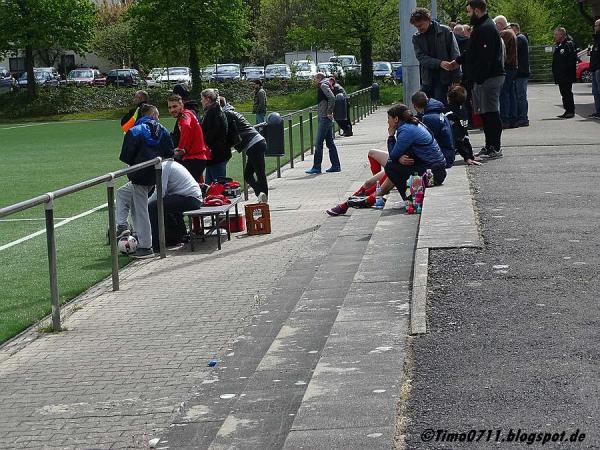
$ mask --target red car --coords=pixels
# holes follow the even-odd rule
[[[577,56],[578,56],[578,61],[576,67],[576,79],[581,82],[590,83],[592,80],[591,74],[589,70],[590,60],[589,49],[586,49],[579,52]]]

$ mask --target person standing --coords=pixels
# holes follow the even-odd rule
[[[481,115],[485,137],[485,145],[477,155],[491,159],[502,157],[501,143],[502,127],[499,111],[499,96],[504,80],[503,55],[502,41],[494,23],[487,13],[487,5],[485,0],[470,0],[467,4],[467,13],[473,26],[468,49],[454,61],[441,63],[446,70],[452,70],[464,63],[463,67],[467,78],[473,82],[473,100],[475,112]]]
[[[176,94],[172,94],[167,98],[169,114],[176,119],[175,129],[172,135],[176,158],[181,159],[183,165],[198,183],[202,180],[209,155],[209,151],[205,142],[202,129],[193,110],[185,109],[183,100],[181,96]]]
[[[218,92],[214,89],[204,89],[201,94],[201,101],[205,114],[201,124],[204,135],[205,141],[212,154],[212,159],[207,161],[206,174],[206,183],[210,184],[219,180],[217,179],[226,177],[226,169],[227,163],[231,157],[231,148],[227,142],[227,120],[218,100]]]
[[[559,87],[559,91],[561,95],[563,106],[565,110],[563,114],[558,116],[559,118],[568,119],[574,118],[575,108],[572,86],[576,79],[576,75],[577,53],[576,48],[572,40],[568,39],[565,28],[559,27],[554,30],[554,37],[556,44],[553,54],[552,69],[555,82]]]
[[[267,98],[266,93],[262,85],[262,80],[255,80],[253,83],[254,95],[253,104],[253,108],[252,112],[256,115],[256,124],[264,123],[267,110]]]
[[[528,111],[528,102],[527,95],[528,79],[530,75],[529,44],[527,36],[521,32],[519,23],[511,23],[511,27],[517,38],[517,58],[518,62],[517,73],[515,79],[515,87],[517,110],[517,127],[525,127],[529,126]]]
[[[323,155],[323,142],[325,142],[329,151],[329,158],[332,166],[325,171],[330,173],[341,171],[341,165],[338,154],[337,148],[334,141],[333,130],[333,114],[335,103],[335,96],[330,86],[330,80],[326,78],[324,73],[320,72],[315,75],[314,81],[317,86],[318,118],[318,125],[315,143],[315,150],[313,163],[313,167],[305,172],[309,174],[320,174]]]
[[[143,90],[140,90],[135,93],[133,100],[134,107],[127,112],[121,119],[121,128],[123,133],[127,133],[128,130],[133,127],[139,116],[139,110],[141,106],[148,103],[149,99],[149,96],[147,92]]]
[[[460,54],[463,54],[468,44],[469,39],[465,35],[465,29],[463,25],[459,24],[457,24],[453,29],[453,33],[458,45]]]
[[[594,104],[595,108],[594,113],[590,116],[591,118],[600,119],[600,19],[595,21],[594,26],[593,45],[590,54],[590,65],[589,70],[592,76],[592,92],[594,99]]]
[[[451,29],[432,20],[431,12],[424,8],[418,8],[411,14],[410,23],[417,29],[417,33],[411,38],[416,56],[419,61],[422,84],[421,90],[426,93],[429,98],[433,98],[446,104],[448,87],[454,82],[460,82],[461,72],[458,66],[450,71],[443,70],[441,62],[454,60],[461,54],[455,37]]]
[[[342,94],[345,100],[346,106],[346,119],[342,120],[335,120],[339,127],[343,132],[342,136],[349,137],[353,135],[352,124],[350,120],[350,105],[347,94],[345,90],[339,83],[333,75],[330,79],[332,84],[332,90],[335,96],[337,102],[337,95]]]
[[[119,159],[130,166],[150,160],[157,157],[170,158],[174,156],[173,144],[169,132],[158,121],[159,114],[156,106],[145,104],[139,108],[139,118],[125,135]],[[133,217],[138,239],[138,247],[131,257],[140,259],[154,256],[150,220],[148,210],[148,195],[156,181],[154,167],[148,167],[129,174],[128,178],[133,183]]]
[[[504,82],[500,94],[500,114],[503,128],[516,128],[517,116],[516,89],[514,81],[517,73],[518,60],[517,59],[517,40],[516,35],[509,26],[506,18],[500,15],[494,18],[496,27],[504,44],[505,52],[504,64],[505,76]]]

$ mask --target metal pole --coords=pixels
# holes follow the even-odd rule
[[[281,178],[281,157],[279,156],[277,156],[277,178]]]
[[[161,160],[155,164],[156,185],[157,201],[158,229],[159,227],[159,244],[160,258],[166,258],[166,241],[165,237],[164,214],[163,194],[162,175],[162,167]]]
[[[399,0],[399,19],[401,44],[402,66],[403,75],[404,95],[403,100],[405,104],[409,105],[412,94],[420,88],[420,83],[419,64],[414,52],[414,48],[412,44],[412,36],[414,33],[414,27],[409,23],[410,15],[416,8],[416,0]]]
[[[310,109],[309,112],[309,129],[310,147],[311,155],[314,154],[314,133],[313,114],[312,109]]]
[[[109,227],[109,239],[111,252],[112,270],[112,281],[113,291],[117,291],[120,289],[119,282],[119,270],[118,251],[116,237],[116,226],[115,201],[114,178],[111,178],[111,180],[107,182],[107,199],[108,205]],[[115,176],[111,173],[113,177]]]
[[[52,323],[53,331],[57,332],[61,331],[60,309],[60,302],[57,275],[57,262],[55,236],[54,221],[54,198],[53,194],[49,194],[51,199],[45,204],[45,213],[47,245],[49,268],[50,288],[52,315]]]
[[[437,20],[438,16],[438,13],[437,0],[431,0],[431,10],[432,18],[433,20]]]
[[[246,152],[245,150],[241,152],[242,154],[242,174],[243,184],[244,200],[248,201],[248,188],[244,174],[245,173],[245,169],[247,162],[247,157]]]
[[[300,143],[300,151],[301,161],[304,161],[305,157],[304,154],[305,150],[304,141],[304,124],[303,117],[301,114],[299,117],[299,123]]]
[[[290,119],[288,119],[288,127],[289,141],[290,161],[290,167],[294,169],[294,159],[293,138],[293,120],[290,116]]]

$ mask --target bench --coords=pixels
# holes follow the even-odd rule
[[[239,216],[238,205],[241,201],[241,197],[230,198],[231,203],[220,206],[204,206],[198,209],[184,212],[183,215],[188,217],[189,222],[191,251],[194,251],[194,240],[200,237],[204,242],[206,237],[214,232],[216,233],[218,242],[218,249],[221,250],[221,239],[220,224],[221,220],[225,219],[226,223],[229,224],[230,210],[235,207],[235,217]],[[200,234],[197,236],[192,233],[192,222],[194,217],[200,218]],[[209,227],[205,227],[203,219],[210,216],[211,222]],[[228,224],[227,229],[227,239],[231,241],[231,233]]]

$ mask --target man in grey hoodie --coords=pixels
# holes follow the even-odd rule
[[[320,72],[315,75],[314,81],[317,86],[318,116],[318,125],[315,143],[315,150],[313,163],[313,167],[305,172],[309,174],[317,174],[321,173],[321,167],[323,156],[323,142],[325,142],[329,151],[329,158],[332,166],[325,172],[341,172],[341,167],[336,146],[334,141],[333,130],[333,114],[335,103],[335,96],[330,86],[330,81],[324,74]]]

